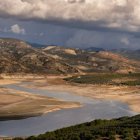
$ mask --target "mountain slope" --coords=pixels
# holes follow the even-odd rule
[[[125,117],[117,119],[107,120],[97,120],[90,122],[81,124],[74,126],[69,127],[61,129],[51,132],[47,132],[38,136],[32,136],[28,138],[25,139],[28,140],[69,140],[139,140],[140,138],[140,115],[136,115],[138,116],[130,117]],[[16,138],[13,140],[18,140],[18,139],[22,140],[22,138]]]
[[[50,54],[58,59],[62,60],[79,69],[80,71],[85,72],[118,72],[122,73],[135,72],[139,72],[140,70],[140,62],[138,61],[131,60],[122,56],[118,54],[116,54],[106,51],[98,51],[100,52],[94,51],[89,51],[77,49],[71,49],[69,48],[67,49],[63,47],[51,46],[44,48],[43,51],[48,54]]]
[[[139,50],[135,50],[123,49],[116,49],[114,50],[110,50],[114,53],[115,53],[125,56],[123,57],[127,57],[127,58],[140,61],[140,48]]]
[[[82,72],[86,73],[93,72],[117,72],[122,73],[135,72],[139,72],[140,70],[140,62],[138,61],[130,60],[120,55],[105,51],[89,51],[77,49],[67,48],[56,46],[49,46],[42,48],[33,48],[32,46],[25,42],[20,40],[14,39],[0,39],[0,73],[27,73],[48,74],[60,74],[77,73]]]
[[[1,53],[0,60],[0,73],[22,73],[20,72],[27,73],[38,73],[42,74],[47,73],[57,74],[62,73],[74,73],[79,71],[75,68],[66,63],[61,61],[57,61],[57,60],[49,56],[45,53],[38,49],[32,48],[31,46],[24,42],[19,40],[9,39],[1,39],[0,42],[0,55]]]

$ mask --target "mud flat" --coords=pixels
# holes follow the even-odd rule
[[[0,121],[4,120],[23,119],[25,118],[37,116],[58,110],[60,110],[66,108],[72,108],[79,107],[80,105],[79,103],[69,102],[67,102],[59,100],[49,97],[38,95],[36,95],[26,92],[15,90],[2,87],[0,87]]]

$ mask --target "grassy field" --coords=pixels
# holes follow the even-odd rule
[[[140,140],[140,115],[134,117],[128,118],[130,117],[124,117],[119,119],[107,120],[95,120],[95,121],[82,124],[54,131],[55,132],[48,132],[35,137],[36,136],[32,136],[28,138],[25,139],[28,140]],[[16,138],[13,140],[22,140],[22,138]]]
[[[111,74],[90,74],[78,76],[68,77],[70,78],[65,78],[64,80],[71,82],[83,84],[100,84],[115,85],[119,85],[134,86],[140,85],[140,73],[136,73],[124,74],[118,74],[115,73]]]

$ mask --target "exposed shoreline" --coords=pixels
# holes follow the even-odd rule
[[[103,85],[93,85],[79,84],[69,83],[63,80],[62,81],[63,77],[58,77],[56,78],[52,76],[51,78],[51,76],[46,79],[48,80],[38,80],[38,82],[36,82],[34,81],[37,88],[49,90],[51,91],[66,92],[77,94],[82,96],[89,97],[94,99],[105,100],[109,100],[120,101],[124,103],[128,104],[128,105],[132,111],[139,113],[140,113],[140,107],[139,109],[140,103],[140,86],[121,86]]]
[[[130,109],[135,112],[140,113],[140,107],[139,109],[140,103],[139,104],[140,96],[140,87],[135,87],[117,86],[97,85],[84,85],[68,83],[62,79],[66,76],[51,76],[43,77],[39,76],[35,78],[31,75],[29,76],[25,76],[24,78],[17,76],[19,77],[13,77],[15,76],[5,78],[0,80],[0,86],[10,84],[17,84],[24,81],[29,81],[33,82],[33,85],[29,85],[31,86],[28,88],[32,88],[45,89],[49,91],[54,91],[61,92],[61,91],[79,95],[82,96],[93,98],[93,99],[106,100],[120,101],[129,105]],[[23,96],[27,98],[26,99],[30,100],[31,98],[35,100],[33,101],[26,102],[24,103],[30,106],[34,101],[34,103],[40,101],[40,96],[44,101],[46,102],[42,105],[43,104],[39,105],[44,107],[42,108],[36,108],[36,106],[32,109],[27,110],[23,113],[24,112],[17,114],[16,113],[12,114],[0,115],[0,120],[22,119],[30,117],[33,117],[45,114],[51,112],[63,109],[80,107],[81,105],[78,103],[74,103],[62,101],[60,101],[56,99],[49,98],[39,95],[35,95],[30,93],[26,93],[18,91],[14,91],[9,89],[3,89],[3,90],[7,92],[6,98],[10,95],[19,96],[23,98]],[[49,100],[53,101],[53,105],[55,105],[48,108],[48,104],[46,104]],[[5,103],[0,102],[0,106],[1,106]],[[34,110],[36,112],[30,112],[30,110]],[[2,94],[2,87],[1,89],[0,87],[0,91]],[[12,98],[13,97],[9,98],[12,99]],[[10,106],[10,105],[11,104],[7,105]]]
[[[24,119],[26,118],[39,116],[45,114],[59,110],[63,109],[67,109],[76,108],[81,106],[80,103],[76,102],[68,102],[61,100],[44,96],[38,94],[34,94],[11,89],[9,88],[2,87],[2,85],[13,84],[20,83],[21,81],[16,79],[12,81],[8,79],[4,79],[6,80],[0,80],[0,117],[0,121],[13,120]]]

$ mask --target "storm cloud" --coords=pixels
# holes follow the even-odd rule
[[[135,49],[140,49],[139,43],[140,45],[140,39],[135,37],[133,34],[129,34],[123,33],[125,34],[120,33],[106,32],[90,31],[84,30],[78,30],[66,41],[65,46],[71,47],[72,46],[76,48],[88,48],[92,47],[108,49],[118,49],[122,48]]]
[[[69,26],[73,27],[77,27],[86,29],[91,28],[89,29],[100,28],[106,28],[118,30],[134,32],[138,32],[140,29],[140,15],[137,13],[140,13],[140,1],[138,0],[84,0],[13,0],[15,1],[9,0],[0,0],[0,17],[7,18],[11,17],[20,20],[35,20],[41,22],[46,22],[54,24]]]

